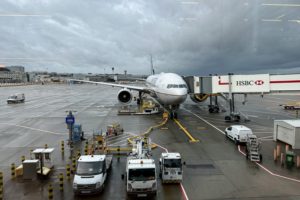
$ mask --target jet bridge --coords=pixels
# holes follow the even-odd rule
[[[300,92],[300,74],[291,74],[281,75],[263,74],[241,75],[235,75],[230,73],[227,75],[221,75],[207,76],[201,77],[193,76],[185,77],[189,89],[189,93],[192,100],[198,103],[203,101],[209,97],[210,101],[209,108],[209,112],[219,112],[219,107],[217,98],[220,96],[224,98],[229,104],[230,108],[230,115],[226,116],[225,119],[227,122],[232,120],[239,121],[241,116],[235,111],[234,102],[234,94],[244,94],[244,102],[248,101],[247,100],[247,94],[267,94],[271,93]]]

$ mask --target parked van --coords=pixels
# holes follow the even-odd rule
[[[20,94],[15,94],[8,97],[7,102],[8,104],[15,103],[23,103],[25,100],[25,95],[22,93],[18,93]]]
[[[247,135],[253,134],[251,129],[245,126],[241,125],[233,125],[225,129],[225,133],[226,137],[227,137],[233,140],[236,144],[241,143],[246,143],[247,141]]]

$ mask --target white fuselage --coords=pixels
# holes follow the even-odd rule
[[[158,74],[149,76],[146,80],[147,85],[152,88],[155,92],[155,96],[156,98],[159,102],[160,103],[164,105],[178,105],[182,103],[186,100],[188,91],[187,92],[187,87],[186,83],[183,79],[183,78],[176,74],[172,73],[162,73]]]

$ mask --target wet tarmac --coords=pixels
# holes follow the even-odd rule
[[[119,107],[116,96],[119,89],[101,86],[81,84],[77,85],[60,85],[26,86],[0,88],[0,169],[4,174],[4,199],[48,199],[48,184],[52,183],[54,187],[54,199],[126,199],[125,183],[121,178],[121,174],[125,172],[125,157],[114,157],[111,174],[103,192],[99,195],[78,197],[73,195],[72,186],[72,181],[65,180],[64,192],[60,192],[58,188],[58,173],[65,173],[66,164],[71,162],[69,158],[70,151],[67,146],[63,155],[60,151],[60,142],[68,140],[68,131],[65,123],[66,111],[75,111],[76,123],[82,124],[86,137],[91,138],[94,131],[106,130],[106,126],[114,122],[119,122],[126,132],[118,137],[110,139],[109,143],[113,145],[126,145],[128,136],[144,133],[150,126],[161,123],[161,115],[144,116],[140,115],[117,116]],[[241,112],[249,117],[249,122],[242,121],[239,123],[250,127],[258,137],[263,137],[263,165],[268,170],[246,160],[233,142],[225,138],[222,132],[226,127],[233,123],[224,122],[225,113],[209,114],[206,105],[197,105],[188,100],[179,111],[179,120],[182,124],[200,142],[190,143],[187,137],[171,119],[163,128],[154,131],[151,135],[152,141],[161,146],[153,151],[153,156],[158,163],[159,154],[165,150],[180,152],[185,162],[182,186],[177,184],[162,185],[159,180],[157,199],[270,199],[300,199],[300,180],[299,169],[294,168],[289,170],[273,162],[273,150],[275,143],[271,140],[273,132],[273,119],[294,119],[297,115],[292,111],[284,111],[278,105],[292,99],[299,100],[300,96],[268,95],[262,97],[249,95],[247,104],[242,106],[242,99],[237,97],[237,106]],[[30,181],[19,178],[11,179],[10,170],[11,163],[21,165],[21,156],[25,155],[28,159],[30,150],[46,145],[55,149],[52,161],[55,167],[49,179],[42,180],[38,179]],[[6,100],[9,95],[20,92],[25,94],[27,101],[23,104],[7,105]],[[297,179],[291,180],[273,175],[276,174]],[[224,106],[226,102],[220,101]],[[273,174],[266,171],[270,170]]]

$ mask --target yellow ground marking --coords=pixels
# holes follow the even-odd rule
[[[187,129],[183,127],[181,123],[176,119],[174,119],[175,122],[183,131],[189,138],[190,139],[189,142],[194,143],[195,142],[199,142],[199,140],[195,139],[187,130]]]

